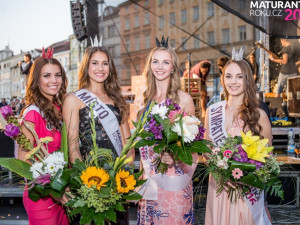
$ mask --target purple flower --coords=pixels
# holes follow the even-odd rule
[[[255,164],[257,170],[263,166],[263,163],[255,160],[251,159],[248,158],[247,154],[241,146],[242,145],[239,145],[238,150],[238,152],[237,152],[233,158],[233,160],[241,162],[245,162]],[[236,155],[237,154],[241,155],[240,156],[240,158]]]
[[[157,125],[157,123],[153,117],[149,122],[149,127],[150,131],[154,134],[156,140],[157,139],[162,139],[162,135],[163,125],[161,124]]]
[[[202,140],[204,136],[205,130],[205,128],[201,126],[199,126],[199,131],[195,139],[195,141]]]
[[[165,101],[165,105],[168,106],[169,106],[173,104],[173,100],[171,99],[166,99]]]
[[[38,177],[36,179],[35,183],[37,184],[41,184],[43,186],[51,182],[50,178],[51,178],[50,174],[45,174],[47,175],[41,175]]]
[[[4,118],[7,119],[10,115],[14,115],[13,114],[12,110],[10,106],[4,106],[0,108],[0,110]]]
[[[180,106],[176,103],[174,103],[175,110],[181,110]]]
[[[20,131],[19,127],[18,127],[13,124],[10,124],[6,125],[6,126],[4,131],[5,135],[9,136],[11,138],[16,138],[20,132]]]

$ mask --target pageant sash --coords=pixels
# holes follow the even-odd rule
[[[227,133],[225,129],[225,111],[226,101],[222,101],[209,107],[209,128],[210,136],[212,140],[216,145],[220,146],[224,140],[227,136]],[[260,193],[259,189],[251,187],[249,191],[244,198],[244,199],[248,206],[251,212],[256,225],[271,225],[265,210],[264,205],[264,192]]]
[[[95,102],[95,104],[93,108],[95,118],[99,117],[98,118],[101,122],[118,155],[120,157],[121,153],[123,147],[121,134],[119,124],[117,119],[115,115],[110,109],[107,105],[100,101],[100,99],[95,95],[91,92],[86,89],[81,89],[76,92],[74,92],[74,95],[78,97],[86,106],[90,107],[90,102]]]
[[[151,172],[150,166],[152,162],[151,161],[150,157],[147,157],[147,160],[145,160],[141,159],[143,164],[143,168],[145,172],[147,175],[147,182],[140,187],[137,191],[139,194],[143,196],[143,199],[148,200],[157,200],[158,198],[158,187],[159,187],[164,190],[169,191],[178,191],[182,190],[188,186],[192,178],[194,172],[196,168],[198,160],[195,162],[193,162],[192,166],[186,165],[188,169],[187,173],[184,174],[179,176],[171,176],[164,174],[159,173],[154,175],[150,175],[150,170]]]
[[[222,101],[212,105],[208,108],[209,112],[209,133],[212,141],[218,146],[220,146],[223,142],[226,137],[227,139],[227,133],[225,129],[225,111],[226,101]]]

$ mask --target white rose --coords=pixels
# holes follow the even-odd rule
[[[167,117],[166,115],[168,111],[168,107],[167,107],[163,105],[155,104],[157,105],[154,105],[151,111],[151,114],[158,114],[162,119],[166,119]]]
[[[198,124],[199,126],[200,122],[199,119],[193,116],[186,116],[182,118],[183,128],[184,143],[185,142],[193,142],[196,137],[199,131]],[[176,132],[180,137],[181,135],[180,123],[175,123],[173,127],[172,126],[172,131]]]

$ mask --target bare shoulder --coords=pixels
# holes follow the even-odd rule
[[[193,100],[191,96],[187,93],[181,90],[179,90],[178,93],[180,104],[179,104],[182,109],[184,109],[184,110],[192,115],[195,115],[195,108]]]
[[[74,94],[70,93],[66,95],[63,102],[63,107],[65,106],[73,108],[80,108],[82,104],[80,103],[82,103]]]
[[[267,119],[269,122],[269,119],[265,111],[259,108],[258,110],[260,114],[260,121],[262,119],[263,120]]]

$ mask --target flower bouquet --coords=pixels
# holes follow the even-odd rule
[[[24,156],[27,162],[13,158],[0,158],[0,165],[1,165],[18,174],[26,179],[27,185],[28,195],[31,200],[36,201],[43,197],[50,195],[54,197],[61,197],[68,183],[71,170],[66,168],[68,161],[68,150],[66,144],[66,136],[65,127],[63,128],[62,143],[60,151],[56,151],[52,154],[48,154],[47,145],[49,142],[53,141],[52,137],[47,137],[39,139],[34,129],[25,121],[23,121],[24,125],[31,131],[36,141],[36,147],[32,146],[30,142],[21,131],[17,117],[14,116],[10,106],[5,106],[0,108],[0,129],[4,131],[5,134],[17,142],[22,147],[30,151]]]
[[[274,147],[266,147],[269,139],[263,139],[261,140],[259,136],[252,136],[251,130],[246,133],[241,132],[241,137],[237,136],[235,137],[228,136],[221,145],[220,147],[214,147],[211,154],[207,162],[208,166],[208,172],[212,174],[217,183],[217,194],[226,189],[228,193],[228,196],[231,202],[235,202],[240,198],[248,197],[252,187],[258,188],[260,192],[264,190],[268,191],[283,199],[283,194],[281,182],[278,178],[280,173],[280,163],[277,162],[274,156],[270,154]],[[250,201],[256,201],[254,198]]]
[[[136,129],[127,142],[122,151],[120,156],[115,159],[112,150],[108,149],[98,148],[96,141],[96,134],[93,110],[91,110],[91,118],[92,138],[93,144],[92,149],[86,160],[84,162],[76,159],[74,164],[69,187],[70,187],[71,191],[66,193],[70,200],[66,205],[72,209],[70,215],[71,216],[78,214],[80,214],[80,224],[88,224],[92,223],[102,225],[106,222],[116,222],[116,215],[117,211],[124,212],[125,210],[124,205],[128,204],[127,200],[138,200],[142,198],[142,196],[134,191],[135,188],[146,182],[146,180],[138,180],[144,171],[134,173],[134,166],[130,166],[128,163],[132,162],[132,158],[126,158],[127,154],[132,147],[136,144],[135,140],[145,124],[148,113],[136,124]],[[89,108],[93,108],[92,104]]]
[[[207,145],[211,143],[203,139],[205,130],[203,126],[200,125],[200,120],[194,116],[190,116],[181,109],[179,105],[175,103],[170,99],[166,99],[163,104],[155,104],[152,109],[148,117],[143,131],[139,135],[140,139],[135,147],[137,148],[145,146],[154,146],[154,150],[158,155],[166,152],[173,154],[176,164],[179,160],[191,166],[193,162],[192,153],[204,153],[211,152]],[[165,173],[168,169],[168,165],[162,162],[160,157],[156,158],[154,163],[156,166],[158,172]]]

